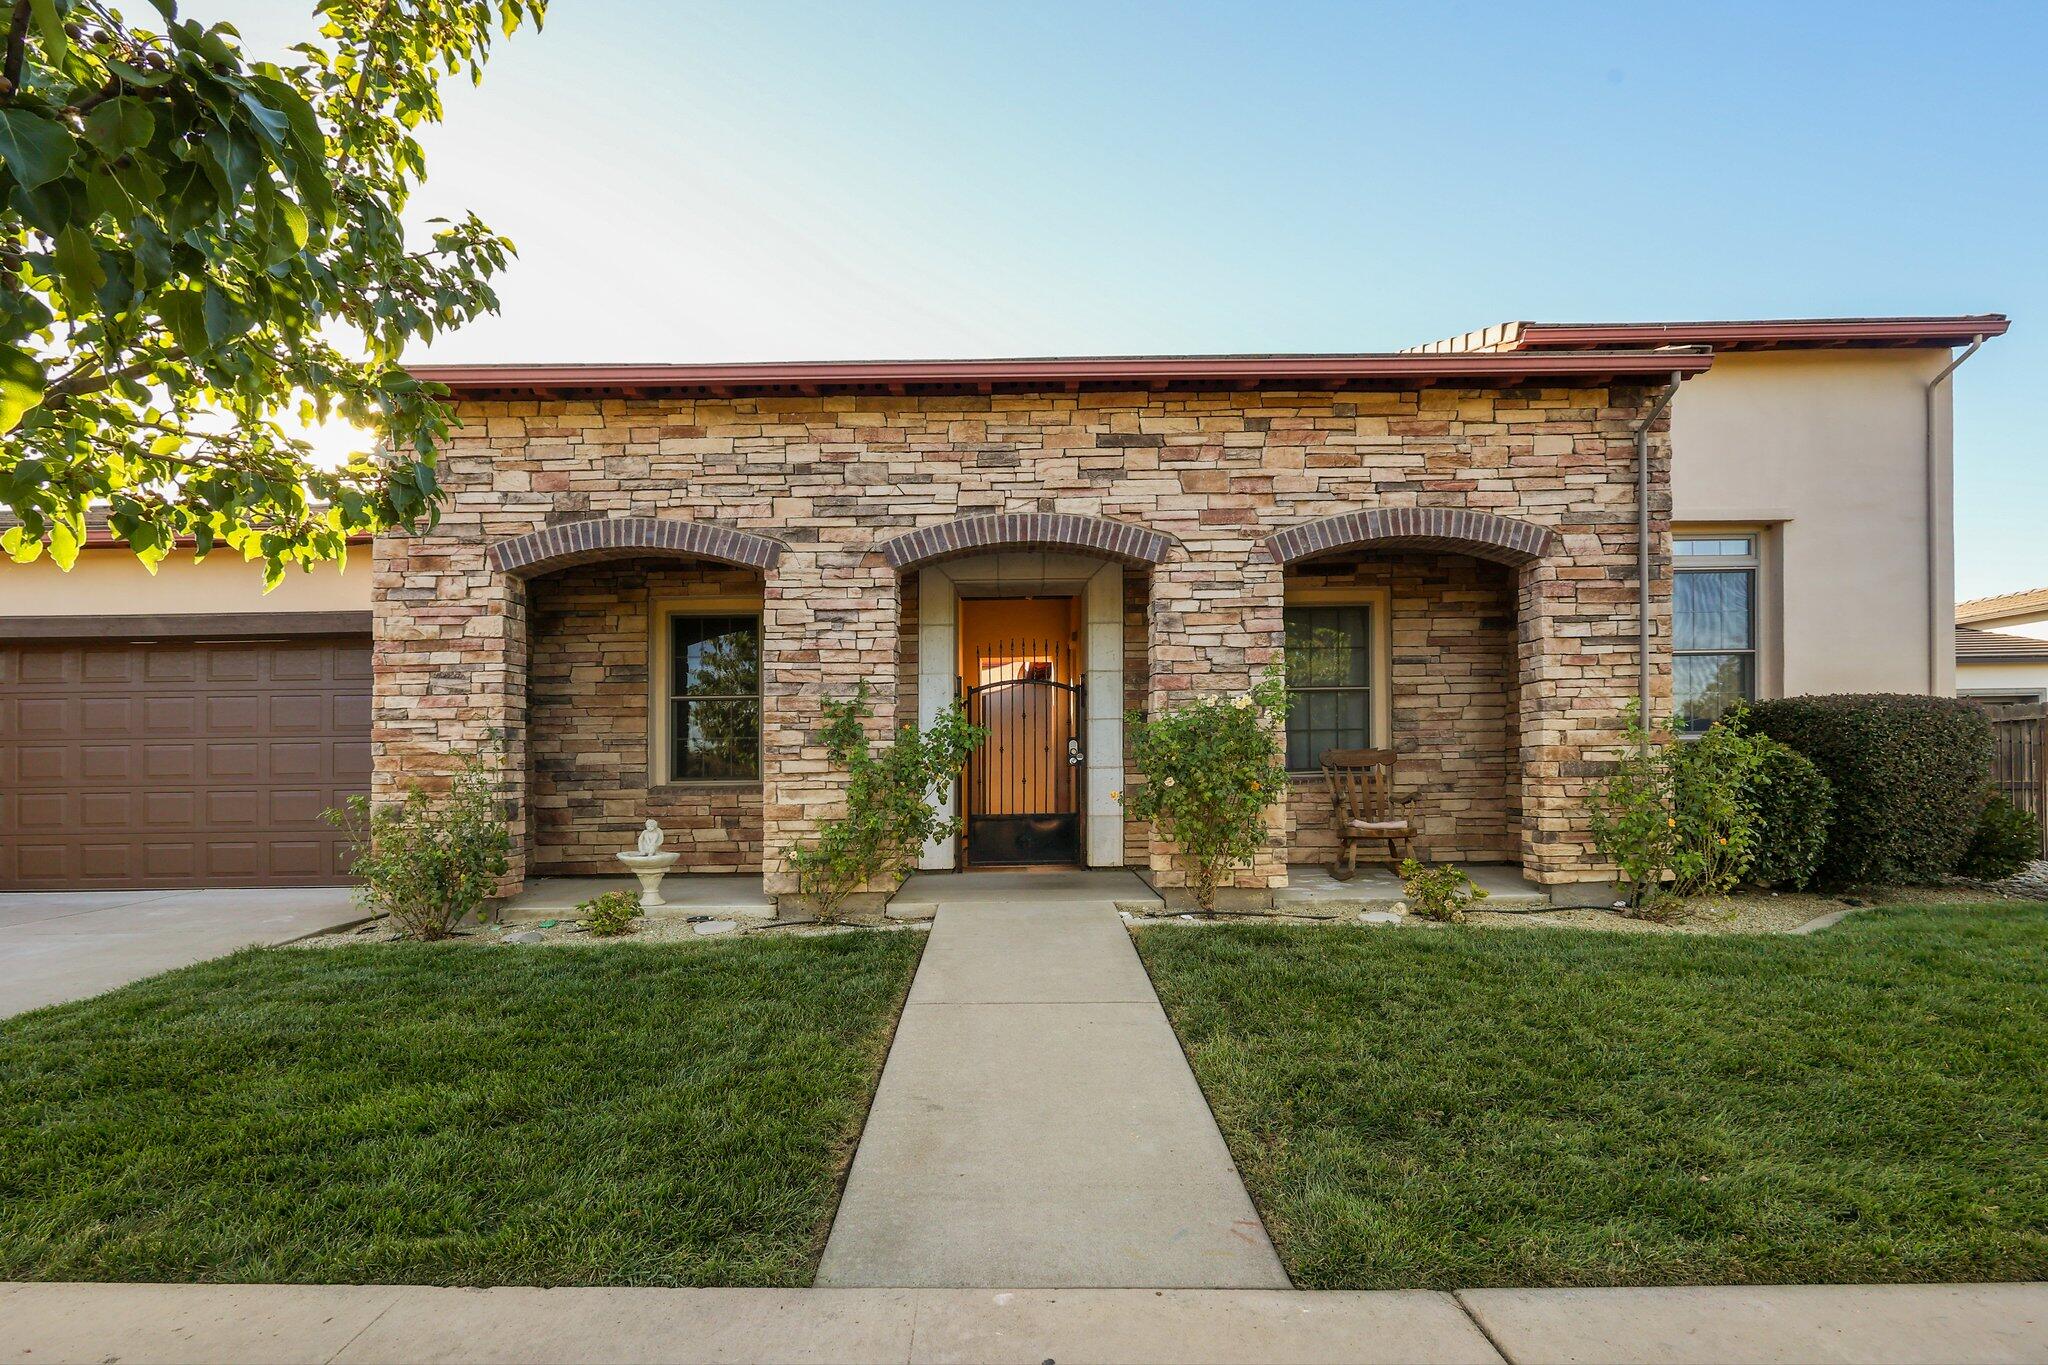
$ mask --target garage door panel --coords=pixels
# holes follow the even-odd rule
[[[140,647],[136,652],[140,662],[141,682],[157,685],[198,682],[202,676],[199,670],[199,649],[195,646],[189,647],[161,644]]]
[[[82,784],[126,783],[143,774],[138,773],[138,764],[134,746],[124,744],[86,744],[77,749],[76,780]],[[160,775],[149,771],[150,776]]]
[[[0,889],[325,884],[344,880],[353,854],[321,813],[369,787],[369,641],[359,637],[202,645],[192,641],[0,644],[0,783]]]
[[[75,750],[47,746],[9,745],[15,780],[22,782],[68,782],[74,780],[74,774],[82,762],[82,756]]]
[[[149,735],[197,736],[202,733],[201,716],[201,698],[194,696],[150,696],[142,698],[143,732]]]
[[[136,699],[129,697],[96,697],[89,696],[78,699],[77,727],[87,734],[110,735],[125,735],[133,732],[136,712]]]
[[[78,664],[78,651],[68,646],[26,653],[20,657],[18,668],[19,682],[24,685],[59,685],[75,681]]]
[[[268,729],[272,732],[300,732],[318,734],[326,729],[330,700],[326,693],[293,692],[289,693],[273,693],[268,699]]]
[[[60,831],[72,822],[72,804],[67,792],[27,791],[18,794],[16,799],[20,829],[25,833],[32,834]]]
[[[75,859],[69,860],[76,869],[70,874],[83,879],[114,881],[127,880],[138,871],[137,849],[125,842],[89,842],[78,845]]]
[[[251,735],[263,733],[268,726],[268,699],[259,692],[221,694],[209,697],[204,706],[204,733],[210,736]]]
[[[66,667],[67,674],[86,684],[135,682],[147,663],[146,656],[138,655],[130,645],[95,644],[90,646],[80,646]]]
[[[84,830],[96,832],[125,831],[137,823],[134,797],[127,791],[80,791],[70,795],[76,804],[76,821]]]
[[[266,823],[272,827],[315,826],[324,823],[321,818],[324,811],[339,805],[342,798],[330,798],[325,789],[278,789],[266,793]]]

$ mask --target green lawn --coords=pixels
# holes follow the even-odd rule
[[[0,1278],[468,1284],[801,1285],[809,1283],[924,936],[904,932],[690,944],[524,949],[427,944],[248,952],[0,1024]]]
[[[1544,929],[1379,930],[1256,926],[1146,928],[1138,946],[1290,1273],[1303,1288],[2045,1279],[2048,1268],[2048,907],[1874,910],[1814,937],[1641,935]]]

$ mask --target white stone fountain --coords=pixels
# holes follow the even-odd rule
[[[638,836],[636,852],[621,852],[616,855],[638,879],[642,888],[638,904],[643,908],[663,907],[666,903],[660,895],[660,885],[666,873],[680,857],[678,853],[660,851],[666,834],[654,819],[649,818]]]

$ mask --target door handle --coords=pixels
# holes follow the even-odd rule
[[[1071,766],[1080,766],[1084,761],[1084,756],[1077,738],[1069,737],[1067,741],[1067,752],[1066,761]]]

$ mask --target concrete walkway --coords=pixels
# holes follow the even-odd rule
[[[819,1285],[906,1287],[1173,1287],[1283,1289],[1289,1284],[1112,902],[1037,899],[940,905],[822,1260]]]
[[[287,941],[363,918],[348,887],[204,890],[0,893],[0,1017],[104,992],[144,977],[219,956],[243,947]]]
[[[0,1284],[0,1359],[50,1365],[278,1362],[756,1362],[1471,1362],[1476,1365],[1635,1361],[1655,1365],[1713,1362],[1956,1362],[1960,1365],[2007,1365],[2048,1360],[2048,1285],[1874,1286],[1351,1293],[1223,1290],[1039,1290],[455,1289],[376,1286]]]

